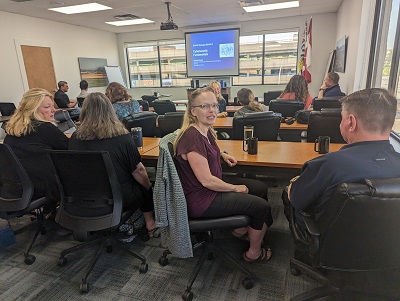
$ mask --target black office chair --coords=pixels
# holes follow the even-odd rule
[[[313,110],[319,111],[323,108],[341,108],[341,104],[340,99],[344,97],[342,96],[338,96],[340,97],[332,97],[316,98],[314,101],[313,106]]]
[[[284,117],[294,117],[296,112],[300,110],[304,109],[304,104],[302,101],[286,99],[274,99],[276,100],[271,100],[269,106],[269,110],[277,113],[281,113],[283,118]]]
[[[142,111],[149,111],[149,103],[148,101],[139,99],[138,101],[139,105],[143,106],[142,107]]]
[[[131,128],[136,127],[142,127],[142,133],[143,137],[153,137],[155,136],[156,128],[157,117],[158,117],[157,113],[149,111],[142,111],[144,112],[135,113],[128,116],[122,119],[122,122],[128,130],[129,131],[131,131]]]
[[[141,95],[142,100],[147,101],[150,107],[152,107],[153,100],[154,101],[158,99],[158,96],[150,95],[143,95],[142,97]]]
[[[271,100],[274,100],[278,98],[282,93],[282,91],[267,91],[269,92],[264,92],[264,105],[269,106]]]
[[[88,277],[102,253],[105,247],[108,253],[112,252],[113,245],[121,246],[126,251],[141,261],[139,272],[146,273],[148,269],[145,257],[132,251],[115,237],[116,231],[120,224],[124,223],[133,214],[134,210],[123,210],[123,200],[121,188],[109,154],[104,151],[49,151],[50,155],[53,162],[58,179],[61,198],[59,210],[55,220],[62,226],[73,231],[74,239],[85,242],[61,252],[58,264],[61,267],[66,265],[68,261],[66,255],[92,246],[94,242],[100,243],[95,256],[90,263],[87,271],[80,284],[80,293],[87,293],[89,289]],[[92,238],[88,240],[90,231],[95,233]]]
[[[346,143],[342,136],[340,132],[341,114],[341,109],[321,109],[321,111],[311,111],[309,118],[308,124],[307,135],[307,142],[313,142],[320,136],[329,136],[332,143]]]
[[[335,296],[343,300],[344,293],[351,294],[353,300],[363,300],[362,295],[380,297],[379,300],[398,300],[399,295],[395,293],[386,291],[378,287],[372,288],[370,284],[365,280],[379,272],[387,272],[400,267],[400,242],[397,231],[400,227],[399,213],[400,209],[400,178],[393,179],[365,180],[359,183],[344,183],[339,185],[334,195],[329,201],[327,209],[317,222],[310,214],[303,213],[303,219],[306,224],[309,239],[303,239],[301,234],[293,222],[293,209],[291,213],[290,227],[294,237],[297,251],[305,253],[308,257],[309,264],[305,263],[306,260],[292,259],[290,265],[292,274],[297,275],[304,273],[325,285],[293,297],[291,301],[308,300],[314,300],[327,296]],[[397,287],[397,280],[393,279],[393,286]],[[372,282],[377,284],[377,276]]]
[[[233,118],[233,127],[232,140],[242,140],[244,135],[244,126],[250,125],[254,126],[254,131],[253,136],[257,138],[262,141],[277,141],[281,120],[281,114],[276,113],[272,112],[259,112],[255,113],[247,113],[243,116]]]
[[[160,131],[160,136],[163,137],[168,134],[173,132],[177,129],[181,128],[184,114],[184,112],[168,112],[164,114],[166,115],[159,115],[158,118],[158,127]]]
[[[29,253],[39,233],[43,235],[46,234],[46,230],[44,226],[43,217],[43,212],[42,207],[50,201],[44,197],[33,199],[34,187],[29,177],[9,145],[0,143],[0,219],[9,220],[14,218],[23,216],[29,214],[36,216],[36,222],[37,226],[36,231],[29,246],[24,254],[25,259],[24,262],[28,265],[34,264],[36,257]],[[26,226],[14,231],[15,234],[19,234],[24,230]]]
[[[0,112],[2,116],[11,116],[14,112],[16,109],[16,107],[14,103],[0,102]]]
[[[245,289],[251,289],[253,286],[253,282],[254,276],[245,268],[222,249],[218,244],[214,242],[212,231],[216,230],[240,228],[248,226],[250,221],[248,216],[242,215],[237,215],[235,216],[228,216],[223,218],[201,219],[193,219],[189,218],[189,229],[191,233],[196,233],[196,240],[192,239],[193,247],[194,249],[202,247],[203,251],[193,271],[188,280],[187,287],[182,296],[183,300],[191,301],[194,295],[191,290],[194,282],[207,258],[212,259],[214,251],[221,255],[223,259],[232,264],[239,271],[246,276],[242,283]],[[172,160],[173,154],[173,147],[171,142],[168,143],[165,136],[160,142],[160,152],[162,152]],[[167,256],[172,253],[167,248],[159,259],[160,266],[166,266],[169,262]],[[185,199],[181,198],[185,203],[181,205],[166,199],[165,202],[171,202],[167,205],[171,207],[174,203],[178,207],[176,213],[186,207]],[[157,173],[162,173],[164,172],[162,168],[157,168]]]
[[[176,112],[176,105],[172,102],[169,100],[158,100],[154,101],[152,105],[153,105],[154,111],[159,115],[163,115],[168,112]]]
[[[57,126],[60,130],[61,131],[65,133],[71,134],[76,130],[76,126],[74,122],[72,120],[68,112],[62,109],[57,109],[54,114],[54,117],[57,123]]]
[[[86,98],[82,97],[77,97],[78,107],[82,107],[84,99]]]
[[[228,105],[228,97],[229,97],[227,93],[221,93],[221,95],[225,100]]]

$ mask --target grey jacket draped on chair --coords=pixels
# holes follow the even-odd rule
[[[173,143],[177,135],[175,131],[162,138],[159,145],[160,152],[159,153],[153,199],[154,202],[156,226],[161,228],[161,243],[171,251],[172,255],[181,258],[193,257],[188,220],[186,200],[184,194],[173,160],[168,148],[168,142]]]

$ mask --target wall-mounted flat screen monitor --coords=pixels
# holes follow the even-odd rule
[[[239,76],[239,37],[240,35],[239,28],[229,29],[211,31],[189,32],[185,34],[185,40],[187,67],[187,73],[188,77],[205,77],[228,76]]]

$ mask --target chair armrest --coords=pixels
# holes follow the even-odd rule
[[[303,212],[302,214],[303,220],[306,226],[307,230],[310,234],[312,236],[320,236],[320,232],[318,227],[313,218],[309,214],[303,215]]]

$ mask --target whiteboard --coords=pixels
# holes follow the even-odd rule
[[[122,73],[120,66],[106,66],[104,67],[107,75],[108,81],[109,83],[113,82],[117,82],[124,86],[125,87],[127,87],[124,79]]]

